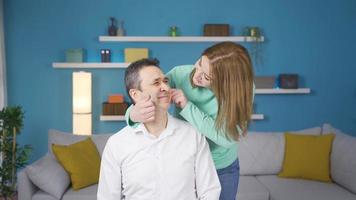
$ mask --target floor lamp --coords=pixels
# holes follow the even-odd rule
[[[92,94],[91,96],[92,90],[92,74],[88,72],[84,72],[73,72],[73,134],[78,135],[92,135]]]

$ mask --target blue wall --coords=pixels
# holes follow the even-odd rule
[[[71,95],[71,69],[53,69],[51,63],[64,61],[65,49],[83,47],[88,50],[88,61],[100,61],[99,48],[109,48],[113,50],[114,61],[123,61],[123,48],[128,47],[148,47],[152,57],[158,57],[165,72],[176,65],[193,63],[204,49],[213,43],[100,43],[98,35],[105,35],[109,22],[108,18],[112,16],[125,21],[125,28],[128,35],[147,36],[166,35],[169,26],[177,25],[183,35],[201,35],[203,23],[230,23],[234,35],[239,35],[244,26],[254,25],[262,27],[267,39],[263,47],[264,63],[255,67],[255,75],[276,75],[280,73],[298,73],[301,77],[301,87],[308,87],[312,89],[312,95],[256,95],[256,113],[266,114],[266,120],[255,122],[250,129],[267,131],[300,129],[320,125],[325,122],[329,122],[348,133],[356,135],[356,71],[355,60],[356,44],[354,40],[356,33],[356,0],[307,0],[293,1],[273,0],[269,1],[257,0],[199,0],[195,1],[185,0],[176,1],[158,0],[154,1],[132,0],[40,0],[30,1],[13,0],[4,2],[8,97],[9,105],[22,105],[25,111],[25,124],[19,143],[33,145],[34,149],[31,162],[47,152],[47,130],[53,128],[70,132],[72,128]],[[93,72],[93,127],[95,133],[116,132],[126,124],[119,122],[99,122],[102,103],[110,93],[125,93],[123,82],[124,69],[96,69],[87,71]]]

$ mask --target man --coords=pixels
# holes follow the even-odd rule
[[[155,115],[152,121],[141,124],[135,129],[127,126],[108,139],[102,158],[97,198],[100,200],[198,200],[218,200],[220,193],[220,185],[207,143],[204,137],[200,134],[188,123],[172,117],[167,112],[171,102],[171,94],[167,79],[159,68],[157,60],[143,59],[130,64],[125,73],[125,82],[127,91],[131,99],[135,102],[144,98],[150,98],[155,105]]]

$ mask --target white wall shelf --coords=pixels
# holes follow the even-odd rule
[[[125,121],[125,116],[119,115],[101,115],[100,117],[100,121]],[[264,115],[262,114],[253,114],[252,116],[252,120],[262,120],[264,119]]]
[[[100,121],[125,121],[125,116],[123,115],[101,115],[100,117]]]
[[[251,118],[253,120],[263,120],[264,119],[264,115],[262,114],[253,114]]]
[[[290,89],[284,89],[275,88],[271,89],[256,89],[255,94],[308,94],[312,91],[311,90],[310,88],[306,88]]]
[[[127,68],[127,66],[131,63],[89,63],[91,62],[85,63],[70,63],[62,62],[58,63],[52,63],[53,68],[65,69],[68,68]]]
[[[230,36],[218,37],[196,36],[179,36],[175,37],[165,36],[99,36],[99,41],[102,42],[221,42],[225,41],[240,42],[252,42],[257,40],[253,37],[239,36]],[[258,42],[262,42],[264,41],[264,37],[263,36],[258,39]]]

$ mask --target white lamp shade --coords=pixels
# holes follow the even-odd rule
[[[73,134],[78,135],[91,135],[92,129],[92,115],[90,114],[73,114]]]
[[[73,72],[73,113],[76,114],[80,114],[91,113],[91,108],[92,104],[91,97],[92,88],[91,81],[92,78],[91,73],[85,72]]]

